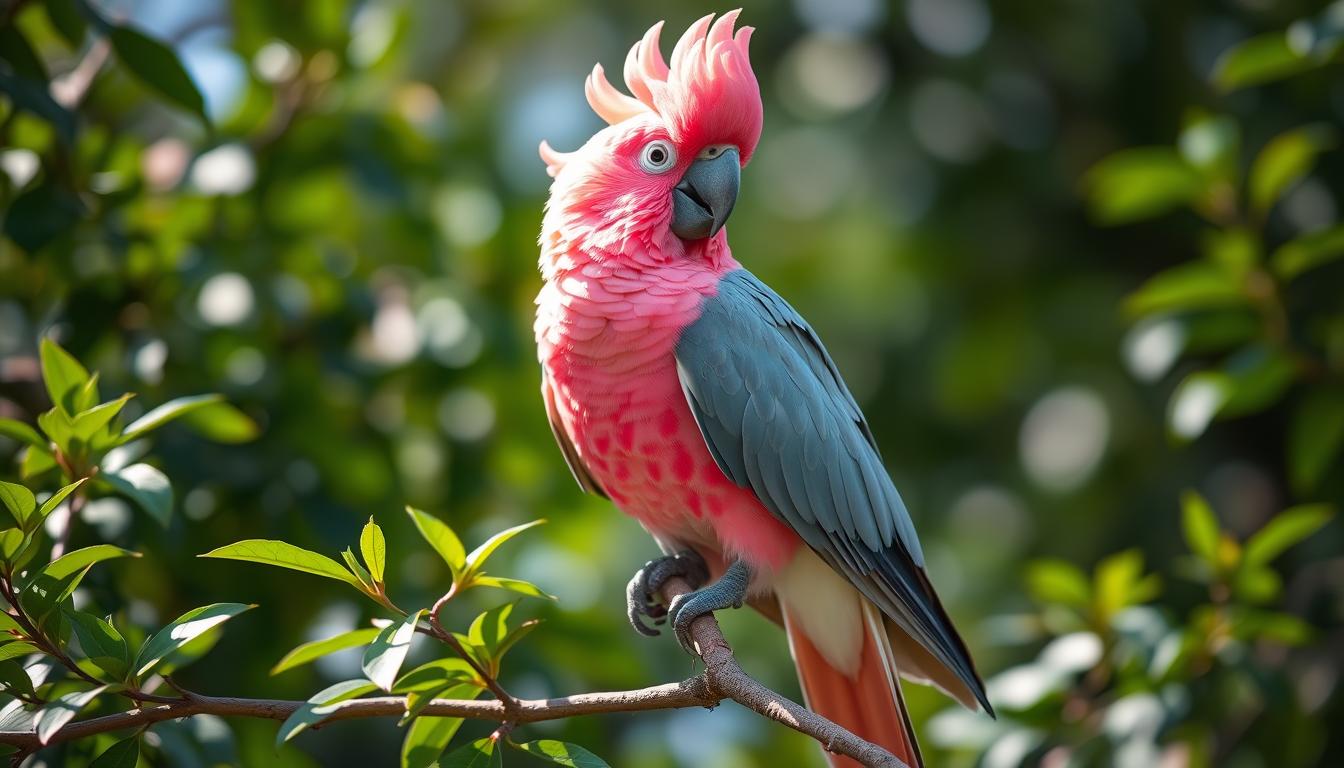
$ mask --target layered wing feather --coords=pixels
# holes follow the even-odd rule
[[[771,513],[789,526],[902,629],[956,675],[988,711],[984,688],[965,647],[925,575],[923,553],[907,510],[884,467],[868,423],[814,331],[788,303],[744,269],[723,276],[716,296],[706,299],[701,316],[682,332],[676,350],[679,380],[706,443],[720,469],[738,486],[751,490]]]

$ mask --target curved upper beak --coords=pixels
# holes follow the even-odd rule
[[[673,216],[671,226],[673,233],[685,240],[696,240],[711,237],[721,229],[731,213],[738,195],[741,168],[738,150],[730,147],[716,157],[697,159],[687,170],[673,192]]]

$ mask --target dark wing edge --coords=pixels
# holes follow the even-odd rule
[[[547,413],[548,421],[553,435],[571,473],[576,482],[583,491],[608,499],[608,495],[584,464],[574,445],[565,432],[555,405],[549,377],[543,367],[541,390]]]
[[[968,651],[927,579],[922,552],[909,515],[883,464],[867,422],[815,332],[791,306],[747,271],[739,269],[722,277],[717,295],[706,299],[701,316],[684,330],[676,348],[677,369],[683,392],[709,450],[721,470],[740,487],[750,490],[774,516],[791,527],[806,543],[948,669],[988,711],[992,711]]]

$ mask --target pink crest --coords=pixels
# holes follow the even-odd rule
[[[749,60],[748,47],[753,27],[733,28],[741,10],[732,10],[713,22],[713,13],[693,23],[674,47],[670,65],[664,61],[658,42],[664,22],[656,23],[631,49],[624,64],[624,80],[632,96],[620,92],[607,79],[600,63],[585,80],[585,94],[593,110],[611,126],[649,111],[660,117],[674,141],[685,147],[701,147],[710,143],[731,143],[738,147],[744,165],[756,147],[762,124],[762,107],[759,88]],[[551,175],[556,176],[568,157],[543,143],[541,153]]]

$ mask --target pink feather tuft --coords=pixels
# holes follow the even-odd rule
[[[675,141],[685,146],[702,146],[709,143],[730,143],[738,146],[744,165],[754,150],[761,132],[762,110],[759,88],[750,63],[748,50],[752,27],[733,30],[741,10],[732,10],[715,20],[711,13],[692,24],[676,44],[669,64],[664,61],[659,45],[663,22],[653,25],[630,50],[623,67],[624,80],[632,96],[619,92],[607,79],[600,63],[585,80],[585,92],[592,109],[611,126],[650,111],[660,117]],[[553,177],[565,163],[565,155],[543,147],[542,154]]]

